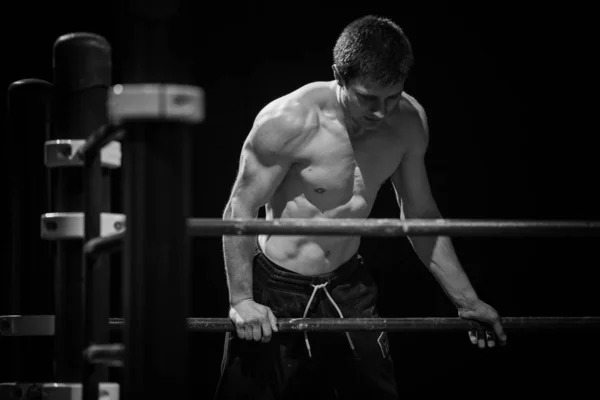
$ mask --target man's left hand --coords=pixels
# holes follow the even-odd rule
[[[492,307],[484,302],[479,300],[468,308],[462,308],[458,310],[459,317],[475,322],[477,329],[469,330],[469,337],[472,344],[477,344],[479,348],[495,347],[497,340],[501,345],[505,345],[507,338],[500,321],[499,313]]]

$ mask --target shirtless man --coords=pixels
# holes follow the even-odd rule
[[[222,218],[256,218],[259,208],[264,205],[267,219],[290,218],[368,218],[381,184],[390,178],[395,190],[401,218],[442,218],[431,193],[424,161],[429,135],[425,112],[416,99],[402,90],[412,63],[411,45],[401,29],[389,19],[367,15],[349,24],[340,35],[334,48],[333,81],[310,83],[268,104],[259,112],[242,148],[239,171]],[[287,236],[258,235],[253,236],[223,236],[223,245],[230,304],[229,316],[236,327],[237,335],[227,335],[217,398],[287,399],[348,398],[398,399],[387,334],[383,332],[321,333],[277,333],[276,318],[289,317],[378,318],[376,285],[358,252],[361,237]],[[415,251],[457,308],[459,317],[479,322],[482,330],[468,333],[472,342],[482,348],[506,341],[498,313],[479,298],[459,263],[449,237],[417,236],[408,238]]]

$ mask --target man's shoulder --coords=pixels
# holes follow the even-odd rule
[[[407,151],[423,151],[427,148],[429,140],[429,129],[426,114],[424,108],[416,98],[408,93],[404,92],[398,106],[398,111],[393,119],[392,127],[395,135],[399,135]]]
[[[267,104],[257,113],[254,125],[275,124],[280,128],[294,131],[312,129],[318,124],[318,110],[322,108],[322,104],[331,100],[331,85],[327,82],[313,82],[302,86],[280,97],[273,100]]]
[[[335,98],[335,91],[331,82],[319,81],[314,81],[296,88],[280,97],[273,100],[264,107],[261,111],[269,111],[275,109],[284,109],[287,111],[292,111],[305,112],[310,109],[321,108],[326,104],[331,103]]]
[[[427,125],[427,120],[426,113],[423,106],[421,104],[415,97],[405,92],[403,92],[401,101],[399,103],[399,122],[405,124]]]
[[[314,81],[301,86],[289,94],[293,97],[300,99],[305,102],[318,106],[324,103],[329,103],[335,99],[335,81]]]
[[[263,107],[256,115],[253,128],[248,139],[258,144],[273,146],[277,148],[281,146],[287,147],[292,146],[307,138],[317,131],[319,126],[319,111],[321,107],[320,103],[326,96],[327,87],[322,82],[315,82],[301,87],[278,98],[273,100]]]

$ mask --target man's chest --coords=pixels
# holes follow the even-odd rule
[[[399,137],[395,137],[388,132],[373,132],[356,139],[350,139],[342,128],[335,129],[323,127],[303,149],[299,154],[296,170],[299,178],[304,182],[307,187],[318,193],[338,193],[342,195],[362,195],[366,197],[374,196],[381,185],[395,170],[401,161],[403,150],[402,142]]]

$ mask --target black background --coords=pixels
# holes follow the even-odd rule
[[[405,89],[423,105],[429,117],[431,141],[426,161],[433,192],[444,218],[598,220],[598,164],[595,115],[597,100],[596,69],[593,62],[598,45],[591,7],[574,1],[553,6],[523,2],[464,3],[442,2],[364,2],[353,5],[348,2],[283,2],[209,3],[186,1],[173,23],[173,53],[190,66],[192,79],[206,91],[207,118],[194,137],[192,217],[220,218],[237,170],[240,147],[256,114],[264,104],[310,81],[331,79],[331,50],[340,31],[350,20],[368,13],[391,17],[404,28],[413,45],[416,63]],[[508,332],[508,347],[481,351],[470,345],[466,333],[391,333],[391,347],[396,363],[401,394],[507,395],[594,391],[598,372],[598,336],[590,330],[552,331]],[[514,238],[454,238],[455,250],[481,298],[494,306],[502,316],[578,316],[599,314],[596,240],[591,238]],[[100,2],[59,3],[14,2],[2,4],[1,46],[3,87],[19,79],[36,78],[52,81],[52,44],[63,33],[83,31],[104,35],[113,45],[113,83],[119,83],[124,39],[118,30],[120,5]],[[413,252],[406,238],[364,238],[360,250],[381,284],[381,314],[390,317],[455,317],[456,311]],[[227,299],[220,238],[193,240],[191,303],[192,316],[226,317]],[[211,392],[216,382],[222,346],[222,334],[192,334],[191,356],[198,398]],[[390,183],[383,185],[371,216],[375,218],[394,218],[400,215]],[[8,314],[8,276],[2,273],[2,314]],[[113,316],[120,316],[120,289],[113,289]],[[110,376],[119,381],[123,372],[115,369]],[[32,240],[38,240],[39,227],[32,227]],[[118,279],[118,264],[112,270]]]

